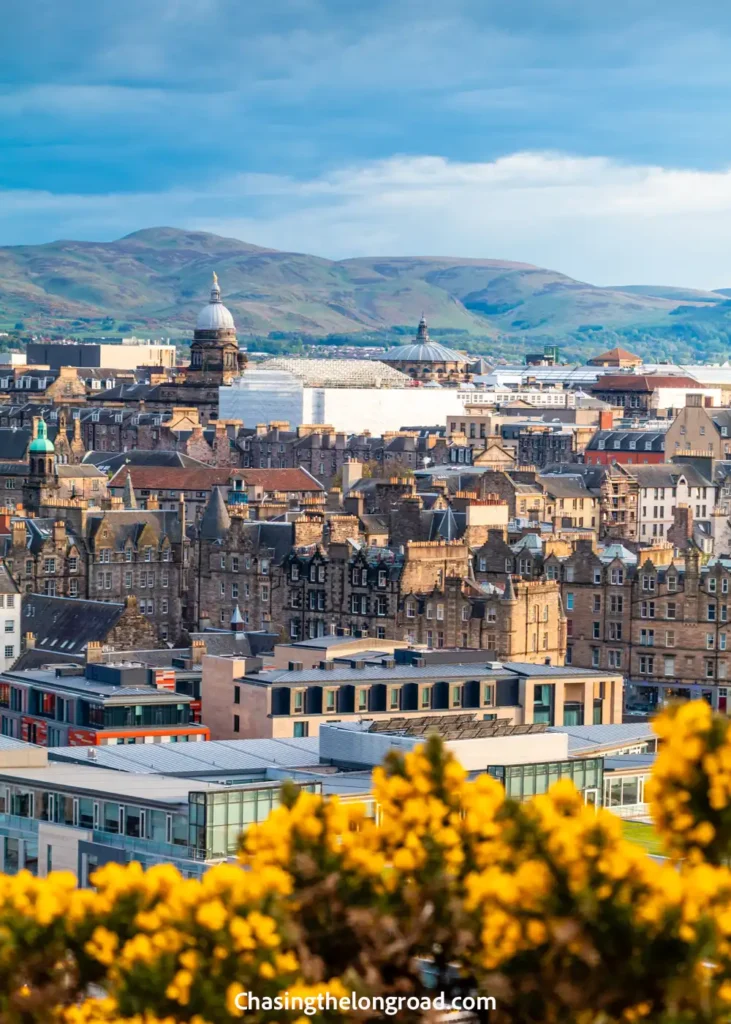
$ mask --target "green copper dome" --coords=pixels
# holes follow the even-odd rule
[[[45,421],[42,418],[38,420],[35,435],[29,446],[29,452],[34,454],[45,453],[53,454],[55,450],[53,443],[47,438],[47,429]]]

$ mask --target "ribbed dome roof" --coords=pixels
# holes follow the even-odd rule
[[[429,336],[425,319],[423,316],[419,323],[417,335],[413,342],[406,345],[388,349],[383,361],[434,362],[466,362],[465,357],[457,352],[431,340]]]
[[[232,315],[228,309],[221,301],[221,294],[216,273],[214,273],[209,303],[200,311],[196,324],[196,330],[203,330],[208,331],[212,330],[225,329],[236,330]]]
[[[437,362],[466,362],[465,356],[438,343],[430,342],[425,344],[413,343],[388,349],[385,357],[386,361]]]
[[[49,454],[55,452],[55,448],[52,442],[48,438],[46,424],[44,420],[40,418],[37,423],[36,432],[34,438],[31,442],[29,448],[29,452],[34,453],[44,453]]]

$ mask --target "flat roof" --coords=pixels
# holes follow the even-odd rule
[[[588,669],[519,663],[501,663],[499,668],[489,666],[484,662],[461,664],[443,664],[419,666],[396,665],[390,669],[368,663],[361,669],[348,668],[335,661],[336,668],[332,670],[314,669],[304,669],[300,671],[280,670],[268,670],[259,674],[243,675],[242,679],[253,685],[267,686],[278,685],[300,685],[319,682],[332,685],[339,683],[416,681],[434,679],[438,681],[453,678],[474,677],[496,679],[509,679],[520,677],[547,679],[566,678],[587,678],[602,679],[622,675],[618,672],[605,672]]]
[[[146,804],[187,804],[190,792],[228,790],[233,787],[192,780],[158,776],[153,787],[145,777],[119,773],[102,767],[51,762],[45,767],[0,769],[0,780],[52,789],[60,789],[86,792],[116,798],[126,802],[140,801]]]
[[[569,752],[574,753],[593,749],[598,751],[604,748],[627,744],[639,743],[655,739],[655,734],[649,722],[642,723],[623,723],[603,725],[568,726],[550,726],[548,731],[567,733],[569,740]]]
[[[139,774],[191,775],[229,771],[264,771],[269,768],[293,769],[319,765],[319,737],[279,739],[254,739],[164,744],[103,745],[95,748],[97,766],[118,771]],[[48,748],[49,761],[82,764],[87,762],[86,748],[74,746]]]

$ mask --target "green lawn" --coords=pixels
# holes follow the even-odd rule
[[[655,830],[653,825],[641,822],[626,820],[622,822],[625,838],[641,846],[650,854],[664,856],[665,852],[662,846],[660,839]]]

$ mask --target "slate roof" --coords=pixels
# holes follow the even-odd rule
[[[231,521],[220,487],[214,487],[201,519],[199,528],[201,537],[211,540],[221,540],[231,527]]]
[[[689,486],[710,486],[712,481],[701,474],[695,466],[688,463],[658,463],[625,467],[637,481],[641,487],[676,486],[678,481],[681,476],[685,478]]]
[[[116,473],[124,465],[140,466],[153,466],[158,468],[177,467],[199,468],[206,466],[202,462],[180,452],[174,451],[133,449],[122,453],[115,453],[96,451],[87,452],[81,462],[90,463],[104,468],[108,472]]]
[[[21,635],[30,632],[36,635],[36,647],[24,652],[14,666],[14,670],[20,670],[48,663],[56,658],[62,660],[67,657],[82,658],[89,641],[102,642],[120,619],[124,611],[124,605],[119,603],[30,594],[25,594],[21,614]]]
[[[15,460],[20,461],[26,458],[27,449],[32,436],[32,431],[27,428],[14,428],[6,427],[0,429],[0,452],[4,460],[9,462]]]
[[[607,452],[614,451],[663,452],[665,448],[665,433],[651,430],[623,430],[600,430],[595,433],[587,446],[587,450],[592,451],[606,450]]]

